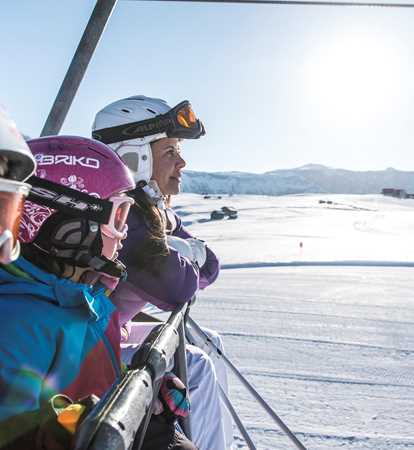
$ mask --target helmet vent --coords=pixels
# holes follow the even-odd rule
[[[122,108],[121,111],[127,113],[131,113],[132,111],[128,109],[124,108]]]
[[[122,155],[121,157],[124,162],[128,167],[128,168],[134,172],[138,172],[139,161],[138,156],[136,153],[130,152]]]
[[[155,115],[157,115],[157,113],[153,110],[149,108],[145,108],[148,109],[146,110]]]

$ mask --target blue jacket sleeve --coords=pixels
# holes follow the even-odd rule
[[[0,316],[8,319],[3,321],[0,336],[0,422],[22,413],[39,409],[43,396],[47,395],[48,387],[43,384],[55,354],[56,340],[53,332],[49,332],[41,325],[46,321],[35,311],[30,311],[26,306],[31,303],[10,301],[8,298],[0,300]],[[49,386],[50,391],[53,396],[53,386]]]

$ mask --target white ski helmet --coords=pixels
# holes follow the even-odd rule
[[[205,134],[204,126],[196,117],[188,101],[184,101],[172,108],[162,99],[146,97],[142,95],[138,95],[116,101],[106,106],[96,114],[92,129],[92,137],[109,145],[124,161],[133,173],[137,186],[143,186],[149,183],[153,173],[151,143],[163,138],[170,137],[185,139],[196,139]]]
[[[0,157],[1,161],[0,186],[0,263],[7,264],[17,259],[20,253],[20,247],[18,239],[18,232],[24,200],[29,193],[30,185],[23,183],[34,171],[35,167],[35,160],[28,146],[19,132],[14,122],[8,117],[4,111],[0,108]]]
[[[15,124],[0,107],[0,155],[4,156],[7,160],[7,170],[4,177],[12,180],[23,181],[33,174],[35,167],[35,162],[34,158],[21,134],[19,132]]]

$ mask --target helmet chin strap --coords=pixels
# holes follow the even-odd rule
[[[118,278],[122,281],[126,279],[127,273],[125,265],[121,261],[117,260],[112,261],[104,256],[95,256],[84,254],[79,258],[79,262],[86,265],[90,268],[98,272],[100,272],[116,278]]]

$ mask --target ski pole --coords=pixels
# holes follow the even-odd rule
[[[237,413],[234,408],[230,400],[227,395],[219,383],[219,391],[222,399],[232,417],[247,445],[250,450],[256,450],[256,447],[250,437],[245,427]]]
[[[223,359],[226,364],[232,371],[252,395],[270,416],[299,450],[308,450],[304,446],[276,413],[261,396],[251,384],[225,355],[211,340],[191,317],[188,317],[187,320],[190,325],[199,336],[205,339],[207,345],[208,345]]]

